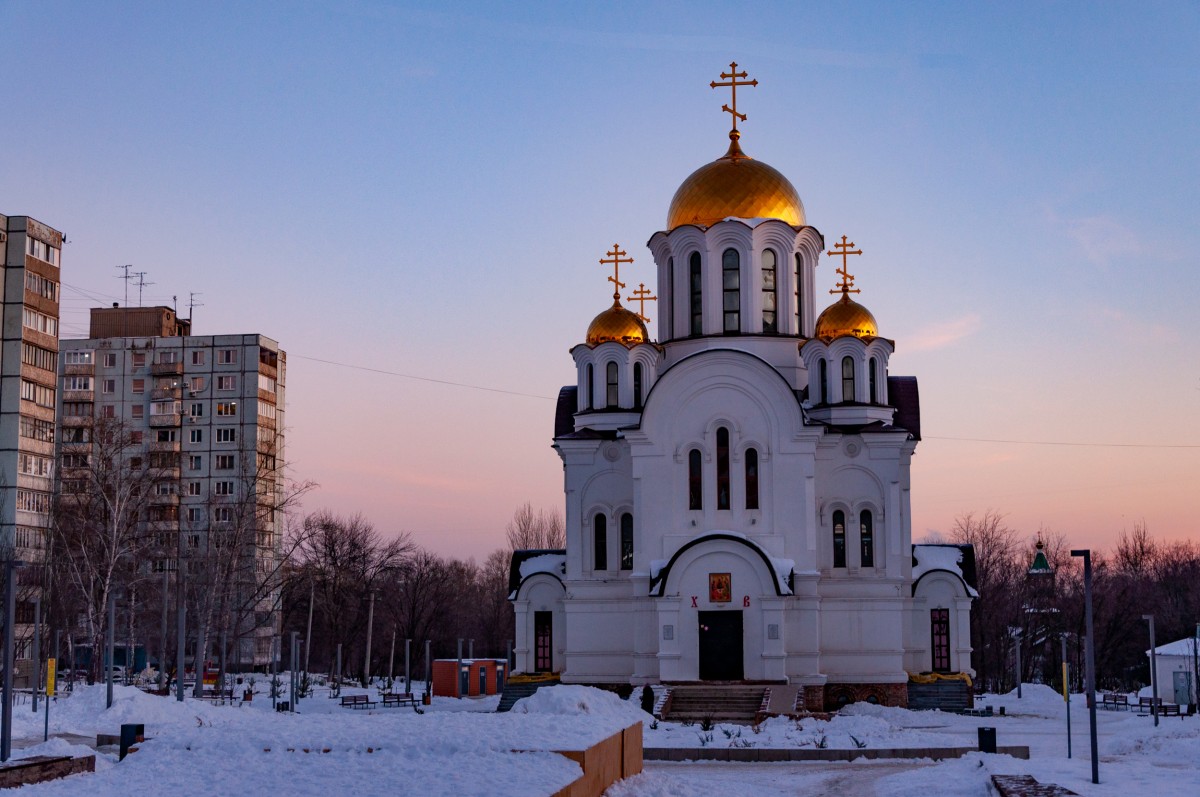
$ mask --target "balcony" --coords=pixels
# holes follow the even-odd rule
[[[153,414],[149,416],[149,425],[154,428],[165,427],[177,427],[181,425],[181,415],[177,413],[175,414]]]
[[[168,388],[156,388],[152,390],[152,400],[171,400],[169,399],[180,400],[182,397],[182,388],[177,386]]]
[[[152,363],[150,369],[152,375],[157,376],[182,375],[184,366],[182,361],[174,362],[156,362]]]
[[[180,502],[180,497],[177,493],[173,494],[158,494],[157,493],[149,495],[149,501],[152,506],[178,506]]]
[[[181,450],[181,441],[152,441],[149,448],[151,452],[166,452],[179,453]]]
[[[63,374],[68,376],[75,375],[84,375],[89,376],[94,375],[95,364],[63,364]]]
[[[64,416],[60,419],[63,427],[91,427],[93,424],[93,417],[89,415],[87,416]]]
[[[65,402],[94,402],[94,390],[62,390],[62,400]]]

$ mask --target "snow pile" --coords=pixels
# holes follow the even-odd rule
[[[524,579],[534,574],[545,573],[560,576],[565,575],[565,555],[559,554],[543,554],[526,559],[519,564],[520,579]]]
[[[655,719],[630,701],[622,700],[617,694],[596,688],[576,685],[556,685],[542,688],[530,696],[517,701],[512,708],[513,714],[544,714],[562,716],[586,715],[593,718],[611,720],[625,723],[622,728],[641,721],[647,726]]]

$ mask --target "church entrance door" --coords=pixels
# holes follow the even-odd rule
[[[744,676],[743,661],[743,617],[741,611],[699,611],[698,615],[699,629],[699,680],[742,680]]]
[[[535,635],[535,672],[551,672],[553,668],[552,626],[553,613],[549,611],[536,611],[534,615]]]

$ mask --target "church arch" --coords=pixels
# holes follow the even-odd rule
[[[652,597],[661,597],[665,594],[675,594],[665,592],[672,584],[672,576],[677,570],[682,561],[694,558],[704,551],[698,551],[697,547],[716,542],[728,542],[734,545],[721,546],[729,550],[740,551],[742,557],[762,568],[761,573],[767,577],[763,580],[770,583],[770,588],[765,584],[761,584],[763,594],[770,592],[777,596],[792,595],[791,574],[786,575],[786,587],[781,586],[777,573],[768,554],[754,542],[740,535],[724,532],[712,532],[691,540],[676,550],[666,565],[651,579],[649,591]],[[676,591],[679,584],[674,584]]]

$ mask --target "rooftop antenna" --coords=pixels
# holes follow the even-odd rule
[[[188,320],[190,325],[193,317],[194,308],[205,306],[196,300],[197,297],[203,294],[200,292],[189,292],[189,313]]]
[[[133,277],[130,273],[130,269],[133,267],[131,264],[116,266],[116,268],[124,270],[124,275],[117,278],[125,280],[125,285],[124,306],[128,306],[128,301],[129,282]]]
[[[157,283],[145,281],[145,277],[148,272],[134,272],[134,274],[138,279],[138,306],[141,307],[142,303],[143,288],[146,286],[155,284]]]
[[[177,295],[172,295],[172,307],[173,311],[176,316],[178,315],[177,310],[178,302]]]

